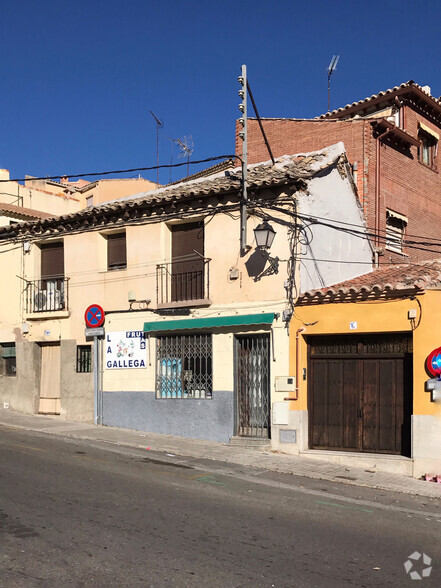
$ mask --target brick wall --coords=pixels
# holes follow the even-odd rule
[[[350,164],[357,162],[357,188],[359,198],[366,216],[368,227],[375,230],[376,150],[376,141],[371,123],[367,120],[327,121],[276,119],[263,119],[263,125],[274,157],[318,150],[340,141],[344,143]],[[440,174],[419,162],[416,145],[405,149],[386,140],[381,146],[380,161],[380,196],[379,203],[380,233],[384,235],[386,224],[386,208],[391,209],[408,217],[407,238],[432,238],[441,239],[441,181]],[[407,247],[401,255],[385,249],[383,240],[380,245],[385,253],[380,258],[380,262],[396,262],[419,261],[441,256],[441,248],[424,247],[420,250]],[[250,164],[270,159],[257,122],[251,119],[248,123],[248,160]],[[405,116],[405,128],[414,137],[418,137],[418,121],[440,133],[440,128],[407,105]],[[238,137],[236,128],[236,152],[241,155],[242,141]],[[441,160],[438,165],[441,171]]]

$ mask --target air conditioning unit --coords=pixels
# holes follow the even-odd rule
[[[35,293],[34,298],[34,310],[37,311],[43,311],[47,309],[47,299],[46,292],[42,291],[39,291]]]

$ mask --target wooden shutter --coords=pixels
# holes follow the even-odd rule
[[[202,222],[177,225],[172,227],[172,280],[171,287],[172,301],[177,301],[196,300],[204,298],[204,226]]]
[[[64,277],[64,251],[63,242],[58,242],[56,243],[51,243],[41,246],[41,279],[47,279],[53,277]]]
[[[204,233],[203,222],[191,223],[180,225],[172,226],[172,260],[181,261],[181,258],[198,257],[195,251],[199,253],[202,257],[204,254]]]
[[[126,243],[126,233],[111,234],[107,236],[108,250],[108,269],[126,268],[127,264]]]

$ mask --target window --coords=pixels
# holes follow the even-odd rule
[[[390,210],[386,210],[386,248],[396,252],[403,253],[403,242],[405,230],[408,222],[406,217]]]
[[[88,373],[92,371],[92,356],[91,345],[77,345],[76,370],[77,373]]]
[[[120,233],[107,235],[107,248],[108,270],[123,269],[127,267],[126,242],[126,232]]]
[[[0,351],[2,366],[2,374],[6,376],[16,376],[16,348],[15,343],[4,343],[0,345]]]
[[[61,278],[64,277],[64,250],[63,241],[41,245],[41,279]]]
[[[157,338],[156,394],[159,399],[192,399],[208,399],[212,397],[212,334],[192,334],[187,335],[161,336]]]
[[[92,207],[93,205],[93,195],[89,195],[91,196],[86,197],[86,207]]]
[[[171,293],[173,302],[204,299],[204,226],[203,222],[197,222],[171,226],[172,244]]]
[[[425,126],[421,122],[418,134],[421,144],[418,150],[418,157],[421,162],[426,165],[430,167],[435,168],[435,159],[437,152],[438,139],[438,135]]]

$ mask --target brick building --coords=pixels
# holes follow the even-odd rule
[[[420,261],[438,256],[441,252],[441,178],[439,171],[438,143],[441,130],[441,100],[433,97],[428,86],[422,87],[412,81],[401,85],[312,119],[262,119],[264,129],[275,158],[290,153],[307,152],[322,149],[339,141],[344,143],[368,226],[372,235],[373,245],[380,264],[402,261]],[[255,163],[269,158],[257,120],[248,118],[248,163]],[[235,133],[237,154],[241,153],[242,143]]]

